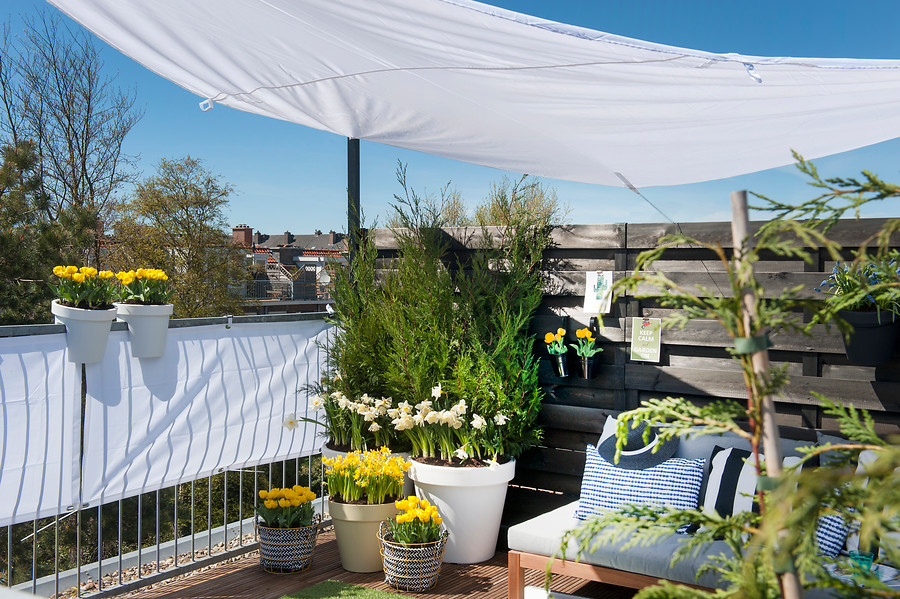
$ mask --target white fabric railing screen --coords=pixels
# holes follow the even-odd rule
[[[77,475],[80,383],[79,367],[65,360],[65,336],[61,334],[0,339],[0,526],[53,515],[74,504],[77,491]]]
[[[117,333],[104,362],[88,371],[88,397],[85,422],[84,501],[92,505],[169,486],[227,469],[307,455],[322,443],[311,426],[289,431],[282,424],[287,413],[306,414],[307,396],[300,389],[309,381],[317,381],[324,353],[315,343],[326,335],[328,326],[321,321],[303,321],[292,323],[223,325],[170,330],[165,356],[154,360],[131,359],[125,333]]]
[[[128,332],[112,331],[103,362],[86,366],[87,397],[85,411],[84,454],[81,476],[82,503],[91,506],[185,482],[225,470],[316,453],[322,441],[320,426],[302,426],[292,431],[282,426],[286,414],[307,415],[306,383],[317,381],[326,356],[317,343],[326,341],[330,327],[319,319],[288,322],[198,326],[170,329],[164,356],[154,359],[132,359]],[[3,433],[0,451],[0,526],[60,513],[77,502],[79,485],[80,371],[65,359],[65,335],[54,334],[0,339],[0,423]]]

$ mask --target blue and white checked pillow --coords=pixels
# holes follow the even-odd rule
[[[640,470],[631,470],[616,467],[600,457],[594,445],[588,445],[586,463],[581,488],[580,501],[575,513],[577,519],[585,520],[597,510],[614,510],[628,504],[645,504],[675,507],[681,509],[696,509],[704,468],[705,459],[694,459],[672,458],[656,466]]]

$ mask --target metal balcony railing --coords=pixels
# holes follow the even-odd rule
[[[180,575],[198,568],[257,549],[254,512],[260,489],[298,485],[310,487],[318,496],[317,511],[323,513],[322,490],[323,473],[319,454],[307,457],[276,460],[267,464],[218,472],[184,483],[90,507],[59,507],[57,514],[31,521],[0,527],[0,585],[46,597],[113,596]],[[170,329],[221,324],[224,331],[232,324],[282,323],[323,319],[324,314],[293,314],[287,315],[207,318],[170,321]],[[0,338],[62,333],[62,325],[0,326]],[[113,323],[112,330],[122,332],[125,323]],[[307,376],[319,376],[315,368]]]
[[[245,297],[254,300],[314,300],[331,299],[332,291],[330,287],[314,282],[298,281],[269,280],[254,280],[247,283],[245,289]]]
[[[254,511],[260,489],[298,485],[310,487],[317,495],[317,511],[323,513],[321,459],[317,455],[228,472],[93,508],[65,513],[27,523],[11,525],[0,531],[0,562],[4,567],[2,583],[15,589],[46,597],[113,596],[184,574],[192,570],[257,549]]]

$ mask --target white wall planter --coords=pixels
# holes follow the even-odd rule
[[[162,356],[165,350],[169,319],[173,311],[173,304],[153,305],[121,303],[116,303],[117,319],[127,323],[131,339],[133,357],[140,358],[153,358]]]
[[[89,364],[102,361],[106,348],[112,322],[116,317],[116,309],[90,309],[74,308],[60,304],[58,300],[53,300],[51,304],[51,312],[55,317],[56,324],[64,324],[66,328],[67,358],[69,362]]]
[[[493,469],[486,467],[471,468],[429,465],[414,461],[409,472],[419,497],[426,499],[436,507],[450,533],[444,555],[444,562],[465,564],[482,562],[491,559],[495,552],[508,483],[515,475],[515,459]]]

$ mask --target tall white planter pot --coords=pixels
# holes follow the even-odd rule
[[[425,498],[436,507],[450,533],[444,555],[444,562],[461,564],[478,563],[491,559],[495,552],[508,483],[515,475],[515,459],[495,468],[483,467],[471,468],[429,465],[414,461],[409,473],[420,499]]]
[[[164,352],[169,322],[169,318],[173,312],[173,304],[152,305],[121,303],[116,303],[117,313],[117,319],[127,323],[131,339],[133,357],[140,358],[153,358],[162,356]]]
[[[112,322],[116,317],[116,309],[90,309],[74,308],[60,304],[58,300],[53,300],[51,304],[51,312],[55,317],[56,324],[64,324],[66,328],[67,358],[69,362],[89,364],[102,361],[106,348]]]

